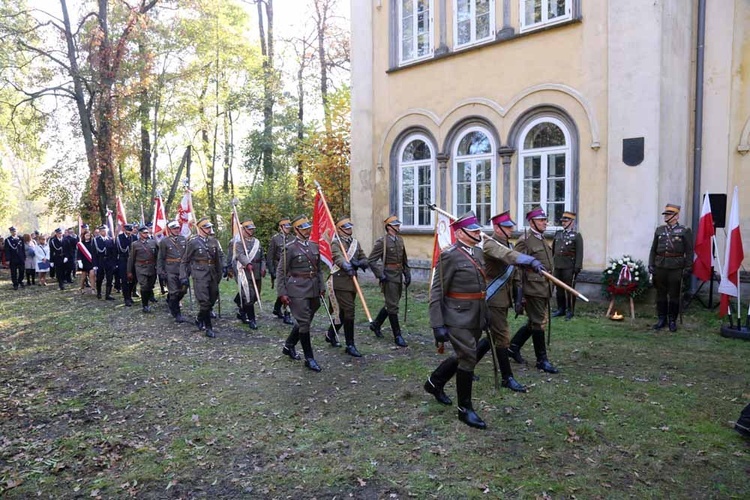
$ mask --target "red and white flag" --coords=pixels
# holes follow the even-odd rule
[[[89,251],[83,243],[83,242],[79,241],[76,246],[77,246],[78,252],[85,257],[88,262],[93,262],[91,253]]]
[[[193,213],[192,198],[189,190],[185,192],[178,208],[178,221],[181,226],[181,234],[186,237],[190,236],[191,232],[191,222],[193,218]]]
[[[107,224],[109,229],[110,235],[110,237],[115,238],[114,225],[112,216],[112,212],[107,206],[106,210]]]
[[[698,226],[694,248],[694,254],[693,273],[700,281],[710,281],[713,264],[713,240],[715,231],[709,196],[705,194]]]
[[[160,195],[153,199],[155,203],[154,210],[153,232],[154,236],[157,240],[161,239],[166,231],[167,219],[163,203]]]
[[[123,204],[121,199],[118,195],[116,198],[116,215],[118,227],[118,231],[123,231],[123,226],[127,224],[127,221]],[[114,236],[114,231],[113,234]]]
[[[325,202],[320,192],[317,192],[314,201],[314,206],[312,228],[310,240],[318,244],[321,259],[329,268],[333,268],[333,258],[331,248],[331,242],[336,232],[331,215]]]
[[[452,221],[448,216],[440,212],[437,212],[432,261],[432,269],[431,284],[434,279],[436,269],[441,251],[456,243],[454,229],[451,226]]]
[[[739,187],[735,186],[733,196],[728,228],[728,232],[724,264],[722,270],[721,281],[718,290],[721,295],[719,316],[722,317],[728,313],[730,301],[730,297],[738,297],[738,315],[739,313],[739,271],[744,257],[744,253],[740,230],[739,219],[739,211],[738,188]]]

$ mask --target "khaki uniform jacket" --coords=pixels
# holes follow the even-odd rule
[[[503,276],[510,265],[514,265],[520,253],[512,249],[512,245],[506,240],[500,239],[495,233],[489,239],[485,239],[483,246],[483,253],[488,287],[494,279],[500,276]],[[492,297],[488,299],[488,305],[495,307],[511,307],[513,303],[512,295],[518,276],[518,268],[516,268],[506,282]]]
[[[649,265],[659,268],[670,269],[692,269],[693,249],[693,238],[691,229],[676,223],[671,229],[668,225],[663,225],[658,227],[655,232],[649,256]]]
[[[157,261],[157,273],[160,275],[178,275],[179,277],[182,258],[186,250],[187,241],[185,237],[179,234],[176,236],[167,236],[162,238],[158,245],[159,249]]]
[[[247,248],[249,254],[255,244],[256,238],[253,237],[244,239],[244,248],[242,241],[238,240],[233,243],[233,247],[232,249],[235,260],[239,262],[246,275],[248,274],[246,267],[249,262],[253,267],[253,275],[256,282],[260,281],[262,277],[262,271],[266,269],[266,264],[262,247],[259,243],[258,250],[251,260],[245,253],[245,248]],[[235,268],[233,272],[237,272]],[[247,276],[248,280],[251,277]]]
[[[267,258],[266,266],[269,272],[274,276],[280,260],[281,260],[284,247],[296,238],[291,234],[286,234],[279,232],[271,238],[266,258]]]
[[[474,247],[472,257],[467,254],[468,247],[459,242],[441,252],[434,280],[431,288],[429,310],[431,328],[442,327],[476,330],[482,329],[486,326],[488,316],[486,300],[482,295],[486,288],[486,282],[484,270],[484,257],[481,249]],[[452,294],[476,294],[476,298],[451,297]]]
[[[280,260],[277,269],[277,293],[278,297],[286,295],[292,298],[319,298],[324,288],[319,248],[317,244],[308,241],[306,245],[300,240],[296,238],[285,246],[285,259]]]
[[[554,258],[554,269],[581,269],[584,249],[583,243],[583,239],[580,233],[576,231],[570,231],[560,230],[555,233],[552,246]]]
[[[140,276],[156,276],[156,265],[158,250],[156,241],[152,239],[141,240],[140,238],[131,244],[127,268],[129,273],[133,273],[137,278]]]
[[[376,240],[368,259],[371,268],[375,276],[379,279],[385,275],[389,282],[401,283],[401,274],[410,275],[410,271],[404,240],[400,235],[396,235],[395,239],[388,235],[384,235]]]
[[[515,247],[516,251],[532,256],[541,262],[548,272],[553,272],[552,250],[544,238],[532,231],[528,231],[520,237]],[[547,298],[551,297],[551,286],[543,275],[535,273],[533,270],[525,269],[520,271],[522,279],[523,292],[525,296]]]
[[[219,282],[222,275],[222,268],[223,252],[220,244],[216,238],[210,237],[206,239],[197,235],[193,235],[188,240],[186,246],[186,250],[183,256],[180,268],[180,280],[186,279],[192,276],[195,281],[212,281]]]
[[[342,268],[333,275],[333,286],[334,290],[351,291],[357,291],[352,278]],[[331,244],[332,253],[334,264],[340,268],[346,263],[344,254],[337,240],[339,237],[337,236]],[[366,259],[366,255],[357,241],[357,249],[352,258],[358,261],[362,261]],[[339,238],[347,252],[348,252],[352,244],[357,239],[351,238]]]

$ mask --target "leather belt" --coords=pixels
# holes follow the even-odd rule
[[[136,263],[139,264],[145,265],[149,264],[153,264],[156,262],[153,260],[136,260]]]
[[[390,263],[392,264],[385,264],[384,268],[385,267],[387,269],[399,269],[399,270],[403,268],[402,264],[394,264]]]
[[[174,263],[177,262],[181,262],[181,259],[179,258],[166,258],[166,262]]]
[[[317,272],[314,272],[300,273],[293,272],[289,275],[295,278],[314,278],[317,276]]]
[[[677,257],[684,257],[684,254],[678,253],[672,253],[666,252],[664,253],[657,253],[657,256],[672,258]]]
[[[210,260],[196,260],[198,259],[192,261],[197,264],[207,264],[211,265],[214,264],[214,260],[208,259]]]
[[[446,292],[446,297],[458,300],[481,300],[485,298],[486,294],[483,290],[482,292],[467,293],[457,292]]]

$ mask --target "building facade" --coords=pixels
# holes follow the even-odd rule
[[[746,0],[706,1],[704,76],[697,79],[697,52],[701,14],[698,0],[352,0],[352,201],[352,214],[366,249],[382,231],[382,222],[391,212],[399,215],[411,258],[418,262],[430,259],[434,221],[431,202],[457,215],[473,209],[484,224],[494,214],[510,209],[523,232],[525,212],[533,205],[541,204],[550,216],[550,231],[554,231],[564,210],[575,211],[586,242],[584,270],[599,271],[610,258],[626,254],[647,259],[654,227],[662,222],[660,213],[667,202],[683,205],[681,222],[691,225],[697,192],[731,193],[734,185],[740,185],[742,228],[750,228],[750,41],[750,2]],[[696,162],[696,100],[703,98],[702,145]]]

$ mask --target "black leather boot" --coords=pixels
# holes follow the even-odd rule
[[[565,296],[561,297],[557,296],[557,310],[552,313],[550,317],[558,317],[565,316],[566,312]]]
[[[369,326],[370,330],[374,332],[377,338],[383,338],[383,333],[382,335],[381,327],[383,323],[388,316],[387,310],[383,307],[379,312],[377,316],[373,322]]]
[[[508,355],[515,361],[520,364],[524,364],[526,363],[521,354],[521,349],[526,342],[531,336],[531,331],[527,325],[523,325],[516,333],[512,339],[508,351]]]
[[[247,315],[245,311],[243,310],[239,310],[236,315],[236,318],[242,322],[243,323],[247,323]]]
[[[293,360],[298,360],[302,358],[296,351],[295,346],[299,341],[300,337],[299,332],[299,328],[296,324],[292,329],[287,339],[286,339],[284,347],[282,349],[282,354],[289,356]]]
[[[285,324],[292,325],[295,323],[294,322],[291,317],[291,315],[289,311],[285,311],[284,313],[283,311],[283,323]]]
[[[669,309],[668,312],[668,327],[670,332],[674,332],[677,331],[677,325],[676,321],[679,314],[679,303],[670,301],[668,304]]]
[[[206,337],[213,338],[215,338],[215,333],[212,328],[212,321],[211,317],[209,313],[204,313],[203,318],[203,319],[205,326],[205,333]]]
[[[458,405],[458,416],[459,420],[472,427],[480,429],[486,429],[486,424],[476,413],[473,408],[472,401],[472,395],[473,373],[471,372],[458,369],[456,373],[456,381]]]
[[[311,342],[310,333],[309,331],[307,332],[300,332],[300,342],[302,346],[305,359],[305,366],[309,369],[315,372],[319,372],[323,370],[318,364],[314,358],[313,353]]]
[[[391,326],[395,344],[400,347],[406,347],[408,346],[404,339],[403,339],[397,314],[389,314],[388,317]]]
[[[342,325],[338,324],[334,330],[333,325],[329,325],[328,330],[325,335],[325,341],[333,347],[340,347],[341,345],[338,340],[337,335]]]
[[[283,316],[282,317],[281,306],[281,302],[280,298],[277,297],[276,302],[275,300],[274,306],[272,312],[273,315],[281,319]]]
[[[555,374],[560,371],[550,363],[547,357],[544,334],[544,330],[534,330],[532,336],[537,361],[536,364],[536,368],[548,373]]]
[[[256,321],[256,317],[255,313],[254,304],[245,304],[245,312],[246,314],[248,327],[253,330],[257,330],[258,327]]]
[[[181,314],[181,310],[180,303],[179,299],[174,299],[173,302],[173,309],[174,313],[175,323],[183,323],[187,321],[187,319]]]
[[[354,319],[343,320],[343,326],[345,334],[345,339],[346,345],[345,352],[351,356],[356,357],[362,357],[362,356],[357,349],[354,342]]]
[[[519,392],[523,393],[527,392],[527,388],[514,379],[507,349],[501,348],[496,348],[496,355],[497,357],[502,379],[501,386],[509,389],[515,392]]]
[[[107,284],[105,290],[106,288],[105,296],[105,300],[110,301],[114,301],[115,299],[111,296],[112,290],[112,286],[111,284]]]
[[[659,330],[663,328],[667,325],[667,302],[659,301],[656,305],[658,317],[657,323],[653,325],[653,330]]]
[[[142,311],[145,313],[149,313],[151,312],[151,308],[149,304],[149,294],[145,291],[141,291],[141,297],[140,295],[142,306]]]
[[[426,392],[433,395],[438,402],[444,405],[452,405],[452,400],[445,394],[444,389],[445,384],[451,379],[456,372],[458,365],[458,359],[454,356],[450,356],[441,363],[432,373],[428,378],[423,387]]]

